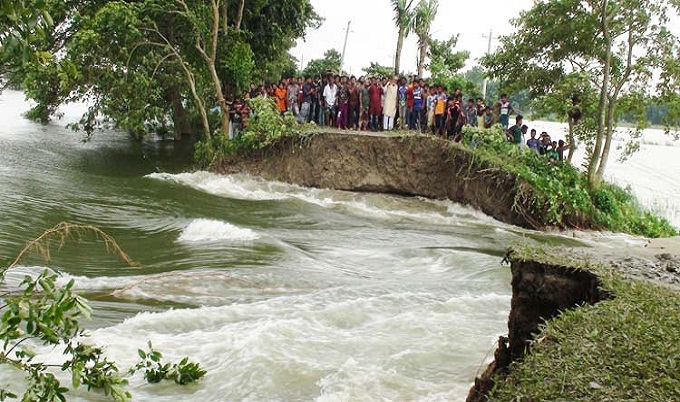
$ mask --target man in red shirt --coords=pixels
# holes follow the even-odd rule
[[[369,94],[369,115],[370,121],[369,125],[372,131],[378,131],[378,122],[379,116],[381,112],[382,107],[381,102],[383,91],[381,86],[377,84],[377,80],[375,77],[371,79],[371,85],[368,90]]]
[[[413,113],[414,105],[414,88],[413,81],[406,91],[407,103],[407,117],[406,119],[409,123],[408,128],[412,128],[414,120],[412,119],[416,118]]]

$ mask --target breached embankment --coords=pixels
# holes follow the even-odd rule
[[[529,229],[545,229],[533,203],[532,188],[520,178],[479,157],[472,150],[429,136],[397,136],[342,134],[322,134],[299,138],[287,138],[266,149],[253,152],[246,156],[227,157],[211,166],[213,171],[224,174],[245,173],[273,180],[310,187],[361,192],[374,192],[442,199],[446,199],[471,206],[500,221]],[[587,223],[568,217],[564,220],[575,227],[587,227]]]
[[[500,337],[493,361],[475,382],[466,402],[477,402],[513,400],[521,394],[523,400],[672,400],[680,386],[680,377],[676,369],[678,352],[677,339],[680,334],[680,319],[675,311],[680,304],[680,238],[651,240],[645,245],[623,249],[557,250],[512,250],[507,257],[512,273],[512,295],[507,336]]]
[[[492,362],[481,376],[475,379],[475,383],[468,396],[467,402],[483,402],[489,400],[489,395],[498,381],[502,381],[507,377],[510,364],[521,360],[528,351],[534,338],[534,334],[538,333],[540,324],[560,314],[562,311],[586,304],[593,304],[612,296],[601,288],[601,282],[597,276],[590,272],[518,257],[513,257],[511,252],[510,259],[512,278],[512,291],[511,308],[508,323],[508,336],[501,336]]]

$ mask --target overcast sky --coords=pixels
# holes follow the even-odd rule
[[[299,40],[297,46],[290,52],[305,66],[309,60],[323,57],[323,53],[330,47],[342,52],[347,22],[352,20],[343,69],[355,75],[362,75],[361,69],[368,66],[372,61],[392,67],[396,47],[397,33],[389,0],[310,0],[318,14],[326,19],[318,30],[309,30],[304,40]],[[471,56],[468,66],[475,65],[477,59],[485,54],[488,44],[488,39],[483,37],[493,30],[493,36],[511,33],[512,29],[509,20],[519,15],[519,11],[531,8],[534,0],[440,0],[439,9],[431,31],[432,36],[437,39],[448,39],[451,35],[459,34],[458,50],[470,50]],[[411,34],[405,42],[401,59],[402,71],[416,71],[417,44],[415,35]],[[492,40],[492,51],[498,42]]]

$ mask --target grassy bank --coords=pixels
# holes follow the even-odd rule
[[[490,396],[491,401],[668,401],[680,399],[680,345],[677,341],[680,336],[680,293],[674,288],[648,282],[627,279],[603,266],[556,256],[552,252],[516,251],[512,258],[525,259],[563,267],[568,270],[579,269],[595,273],[601,279],[603,288],[612,294],[612,298],[593,305],[566,311],[546,324],[537,336],[530,352],[522,362],[511,364],[508,377],[499,383]]]
[[[588,188],[586,175],[568,163],[549,164],[545,156],[541,156],[528,149],[520,150],[516,145],[508,143],[501,129],[497,127],[489,130],[469,129],[465,134],[464,146],[474,150],[475,155],[516,175],[530,185],[528,197],[532,197],[531,210],[520,212],[531,214],[534,219],[546,225],[563,228],[576,227],[583,223],[585,228],[627,233],[654,238],[675,236],[679,233],[668,221],[655,215],[650,211],[642,207],[630,191],[609,183],[602,184],[598,189],[592,190]]]
[[[472,162],[469,167],[496,174],[499,178],[510,173],[519,178],[513,210],[536,228],[553,227],[604,230],[627,233],[655,238],[678,235],[677,230],[667,221],[656,216],[641,206],[629,191],[605,183],[596,190],[589,190],[585,175],[567,163],[548,164],[547,158],[540,156],[529,150],[522,151],[516,146],[507,142],[501,129],[497,127],[489,130],[468,129],[461,144],[446,143],[448,147],[471,154]],[[290,113],[282,117],[271,99],[258,99],[251,101],[254,112],[246,130],[231,141],[221,134],[214,134],[210,141],[198,143],[196,149],[196,157],[204,166],[208,166],[227,156],[239,155],[246,156],[268,149],[284,138],[292,138],[304,145],[305,141],[317,134],[339,132],[334,129],[319,128],[313,125],[299,125]],[[389,132],[378,135],[402,136],[405,141],[417,138],[417,134],[411,133]]]

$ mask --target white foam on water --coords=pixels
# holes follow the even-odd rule
[[[256,240],[261,236],[251,229],[237,227],[237,226],[221,221],[208,219],[195,219],[183,230],[178,238],[179,242],[189,243],[196,242],[207,242],[236,241],[244,242]]]
[[[250,200],[274,200],[295,199],[318,206],[369,218],[394,221],[410,221],[441,225],[463,225],[479,223],[499,225],[503,224],[475,209],[446,200],[431,200],[420,197],[410,198],[381,194],[356,193],[323,189],[309,188],[242,175],[220,175],[209,172],[200,171],[192,173],[171,174],[167,173],[155,173],[145,176],[148,178],[176,183],[215,195],[233,199]]]
[[[182,173],[178,174],[160,173],[153,173],[144,177],[152,179],[171,182],[187,186],[211,194],[234,199],[247,200],[280,200],[288,197],[285,184],[273,182],[268,182],[242,175],[220,175],[204,171],[200,171],[192,173]]]
[[[73,280],[74,282],[73,289],[77,291],[98,292],[104,291],[123,292],[127,289],[135,289],[146,283],[153,283],[157,281],[163,282],[164,285],[168,285],[175,279],[172,273],[165,273],[157,275],[122,276],[118,277],[108,276],[87,277],[87,276],[73,275],[55,270],[52,268],[41,266],[16,266],[6,273],[3,286],[17,288],[26,276],[34,278],[47,270],[48,273],[59,275],[54,283],[58,286],[64,286]],[[165,293],[159,292],[159,296]]]
[[[408,400],[426,401],[461,400],[466,393],[475,371],[504,323],[497,320],[497,315],[507,316],[509,294],[475,298],[464,296],[457,302],[455,297],[435,297],[429,292],[387,292],[360,294],[336,288],[299,295],[286,295],[252,303],[236,303],[225,306],[178,309],[157,313],[140,313],[119,324],[93,331],[86,342],[103,347],[107,355],[116,361],[123,372],[137,362],[137,348],[145,349],[147,340],[163,353],[165,362],[173,362],[187,356],[207,370],[207,376],[197,384],[187,387],[178,387],[172,384],[146,384],[140,374],[129,378],[133,400],[148,401],[300,400],[335,401],[359,400],[363,401]],[[59,365],[63,360],[62,349],[36,346],[40,361]],[[72,394],[73,400],[92,400],[92,396],[78,390]],[[60,379],[68,384],[68,378],[60,374]]]

